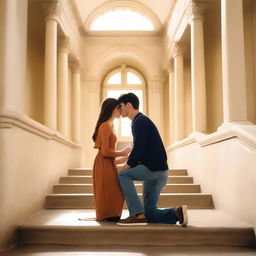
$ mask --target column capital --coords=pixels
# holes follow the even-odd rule
[[[43,7],[45,11],[46,15],[46,20],[49,19],[56,20],[58,22],[61,11],[60,2],[57,0],[47,0],[43,1]]]
[[[182,43],[177,42],[176,41],[173,45],[171,52],[172,57],[175,58],[177,56],[184,56],[185,51],[186,49],[186,45]]]
[[[174,71],[174,61],[172,57],[168,62],[168,64],[167,69],[168,73],[173,73]]]
[[[81,61],[78,59],[74,59],[70,61],[70,66],[73,72],[76,73],[80,73],[82,69]]]
[[[188,23],[192,23],[190,22],[194,19],[199,19],[203,20],[204,18],[204,13],[206,9],[208,4],[208,0],[190,0],[187,7],[186,11],[186,15],[188,20]]]
[[[69,37],[59,37],[58,40],[58,51],[67,53],[68,55],[71,49],[70,37],[69,39]]]

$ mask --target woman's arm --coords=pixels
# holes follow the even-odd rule
[[[123,149],[124,150],[118,151],[112,150],[110,147],[109,142],[112,131],[111,125],[107,123],[103,123],[100,128],[99,133],[100,131],[102,136],[102,140],[101,151],[103,156],[108,157],[113,157],[126,156],[130,153],[130,149],[128,147]]]

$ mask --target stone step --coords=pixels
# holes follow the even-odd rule
[[[149,224],[146,226],[119,226],[114,223],[92,221],[95,214],[95,210],[46,210],[38,213],[23,221],[18,227],[18,244],[37,244],[82,245],[95,245],[99,246],[104,245],[132,245],[139,246],[146,245],[155,246],[196,246],[210,245],[221,246],[232,246],[255,247],[255,238],[253,226],[232,216],[218,210],[188,210],[189,224],[187,228],[183,228],[177,225],[159,224]],[[124,209],[122,217],[124,218],[128,216],[128,212]],[[79,221],[78,218],[88,218],[87,221]],[[208,254],[208,251],[201,254]]]
[[[181,205],[186,204],[189,209],[210,209],[214,208],[213,203],[212,195],[208,194],[198,193],[161,193],[160,198],[158,203],[158,207],[172,207]],[[45,208],[48,209],[88,209],[95,208],[93,193],[85,193],[83,194],[51,194],[46,196]],[[141,193],[139,194],[141,201],[142,199]]]
[[[92,169],[90,168],[73,168],[68,170],[68,176],[79,176],[88,175],[92,175]],[[170,169],[169,171],[169,175],[174,176],[187,176],[188,174],[187,170],[185,169]]]
[[[53,193],[55,194],[64,193],[62,194],[77,193],[93,193],[93,185],[91,184],[57,184],[53,186]],[[199,184],[168,184],[164,187],[163,192],[170,193],[199,193],[201,192]],[[142,184],[135,184],[135,185],[137,192],[142,192]]]
[[[92,176],[90,175],[86,175],[82,176],[66,176],[60,177],[59,182],[61,184],[92,184]],[[167,183],[170,184],[192,184],[193,182],[193,177],[189,176],[169,176],[168,179]],[[137,184],[142,182],[136,181],[134,182]]]

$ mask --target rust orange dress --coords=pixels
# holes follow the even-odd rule
[[[111,217],[116,216],[121,216],[124,200],[124,199],[119,183],[117,174],[117,170],[115,162],[115,157],[119,156],[115,149],[117,139],[110,122],[105,122],[100,125],[94,147],[99,149],[98,153],[95,159],[93,169],[93,175],[94,195],[96,210],[96,220],[100,220]]]

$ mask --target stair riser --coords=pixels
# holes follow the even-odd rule
[[[185,204],[187,205],[189,209],[212,209],[213,205],[212,196],[210,195],[171,195],[161,196],[158,203],[158,207],[173,207]],[[66,196],[61,197],[47,196],[46,199],[46,208],[49,209],[90,209],[95,208],[94,200],[93,196],[74,196],[64,197]],[[126,204],[124,208],[127,208]]]
[[[25,229],[19,230],[18,235],[20,244],[53,244],[76,245],[154,245],[170,246],[183,245],[183,246],[190,245],[206,245],[229,246],[242,246],[253,247],[254,243],[253,234],[251,229],[231,229],[233,230],[223,228],[209,229],[205,229],[194,228],[186,232],[186,229],[170,225],[170,229],[157,232],[157,237],[154,229],[145,231],[143,227],[139,227],[136,229],[129,227],[123,228],[119,228],[109,230],[105,229],[100,231],[87,229],[83,230],[69,228],[61,230],[51,229],[42,229],[35,230]]]
[[[71,176],[75,176],[92,175],[92,170],[72,170],[72,169],[68,171],[68,175]],[[180,170],[170,170],[169,173],[170,176],[186,176],[188,175],[187,170],[183,169],[178,169]]]
[[[57,194],[60,193],[68,194],[69,193],[93,193],[93,188],[92,184],[91,186],[67,186],[63,185],[65,186],[55,186],[53,190],[53,193]],[[200,193],[200,186],[198,185],[183,185],[181,186],[177,185],[174,185],[170,186],[165,186],[163,192],[168,193]],[[142,186],[136,186],[136,189],[138,193],[141,193],[142,191]]]
[[[69,176],[67,177],[61,177],[59,181],[60,184],[92,184],[92,177],[75,177]],[[192,184],[193,182],[193,177],[169,177],[167,183],[170,184]],[[136,181],[134,182],[137,184],[141,183],[142,182]]]

